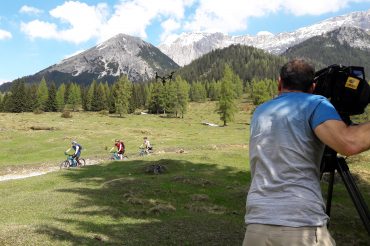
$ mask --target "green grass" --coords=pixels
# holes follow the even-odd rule
[[[192,104],[185,119],[165,118],[153,115],[130,115],[125,118],[111,117],[93,113],[75,113],[71,119],[61,118],[59,113],[35,114],[0,114],[0,149],[0,172],[3,174],[29,168],[55,166],[66,157],[62,154],[69,146],[70,140],[75,138],[84,146],[84,158],[105,158],[109,156],[106,149],[112,147],[114,138],[124,138],[130,160],[122,162],[109,162],[77,169],[63,170],[32,178],[0,182],[1,207],[0,212],[0,245],[241,245],[245,231],[244,220],[246,194],[250,181],[250,175],[248,161],[249,113],[242,110],[228,127],[210,127],[202,125],[202,121],[222,124],[214,112],[214,103],[208,102],[203,104]],[[369,239],[343,185],[339,182],[335,186],[332,209],[331,231],[338,245],[366,245]],[[368,205],[370,200],[369,185],[369,157],[366,153],[348,160]],[[137,151],[143,136],[148,136],[154,145],[156,154],[138,158]],[[167,172],[159,175],[147,174],[145,168],[154,164],[161,164],[167,168]],[[29,130],[33,126],[54,127],[53,131],[39,131]],[[246,104],[240,104],[241,109],[246,108]],[[178,153],[181,148],[185,153]]]

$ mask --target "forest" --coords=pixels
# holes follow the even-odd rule
[[[48,82],[43,78],[39,83],[27,84],[22,80],[16,80],[9,91],[0,95],[0,111],[5,112],[11,112],[15,113],[26,112],[40,113],[45,112],[84,111],[89,111],[107,113],[115,113],[122,117],[126,114],[132,114],[139,110],[155,114],[164,114],[175,117],[184,117],[189,102],[203,102],[209,100],[218,102],[218,111],[225,124],[232,120],[235,109],[234,99],[241,98],[244,93],[249,94],[249,99],[253,104],[258,105],[271,98],[277,93],[277,82],[271,79],[253,79],[249,82],[242,81],[229,65],[225,65],[220,80],[202,81],[195,81],[191,83],[179,76],[170,81],[153,81],[146,83],[132,83],[126,76],[122,76],[114,83],[92,81],[88,87],[74,83],[63,83],[57,88],[53,82]]]

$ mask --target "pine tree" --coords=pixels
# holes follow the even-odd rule
[[[105,81],[104,86],[104,92],[106,100],[105,104],[106,103],[105,109],[108,110],[109,110],[110,106],[109,107],[110,101],[110,97],[112,97],[111,92],[111,90],[107,81],[106,83]]]
[[[37,97],[38,89],[38,85],[36,84],[32,84],[28,86],[26,86],[25,90],[26,88],[25,103],[26,101],[25,107],[26,107],[25,111],[31,112],[35,109],[37,108],[37,101],[38,95]]]
[[[172,81],[171,83],[167,83],[165,84],[162,97],[164,98],[163,103],[163,107],[165,115],[167,113],[171,114],[176,112],[177,104],[178,104],[177,97],[177,89],[174,83]]]
[[[88,111],[92,111],[92,105],[94,94],[96,90],[97,84],[95,80],[92,80],[94,81],[90,84],[86,97],[86,110]]]
[[[156,83],[152,83],[151,85],[150,102],[149,101],[148,109],[149,113],[153,113],[158,114],[164,112],[163,106],[165,101],[163,97],[164,93],[162,92],[164,91],[163,84],[160,82],[154,82]]]
[[[6,92],[2,100],[1,110],[2,112],[6,112],[9,111],[9,103],[11,99],[11,93],[8,92],[7,94]]]
[[[239,76],[233,72],[232,81],[235,94],[236,98],[241,98],[241,95],[242,97],[244,91],[243,87],[243,83]]]
[[[140,88],[138,84],[133,84],[132,86],[132,90],[129,105],[129,113],[133,113],[140,105]]]
[[[129,107],[129,103],[132,91],[131,86],[132,88],[132,82],[128,80],[127,76],[122,76],[114,85],[114,92],[116,113],[117,113],[122,117],[123,115],[128,113]]]
[[[6,96],[2,93],[0,93],[0,112],[4,112],[3,110],[4,96]]]
[[[190,97],[192,101],[197,102],[203,102],[205,101],[207,97],[207,93],[204,84],[200,82],[197,82],[193,83],[190,89]]]
[[[48,98],[46,105],[45,110],[49,112],[55,112],[57,111],[56,94],[56,88],[55,83],[51,83],[49,88],[48,95],[49,95]]]
[[[56,108],[59,112],[63,111],[65,104],[65,92],[66,88],[64,83],[60,85],[56,93]]]
[[[234,100],[235,98],[235,92],[232,85],[232,71],[226,68],[225,68],[224,72],[224,76],[221,82],[220,98],[218,104],[218,112],[220,116],[220,118],[223,122],[223,125],[226,126],[228,122],[230,122],[234,120],[234,115],[237,110],[236,105]]]
[[[79,85],[72,83],[69,88],[69,91],[68,96],[69,94],[68,101],[68,105],[69,103],[73,111],[76,111],[81,104],[82,103],[81,96],[81,91]]]
[[[151,100],[152,84],[145,84],[144,89],[144,104],[142,104],[146,107],[150,107],[149,106]]]
[[[111,86],[109,95],[111,95],[108,98],[108,107],[109,113],[114,113],[116,112],[115,103],[115,98],[114,94],[115,86]]]
[[[104,85],[101,83],[98,84],[100,85],[95,86],[95,89],[93,95],[93,99],[91,103],[91,110],[94,111],[99,111],[107,109],[107,99],[106,97]]]
[[[81,93],[82,107],[84,111],[87,111],[87,107],[86,102],[87,104],[86,100],[87,100],[88,87],[81,85],[83,86],[80,86]]]
[[[69,103],[68,102],[69,94],[71,90],[70,91],[70,87],[73,85],[71,84],[73,83],[69,82],[65,84],[65,94],[64,96],[65,100],[65,104]]]
[[[176,91],[177,93],[176,113],[176,118],[179,113],[181,116],[181,118],[184,118],[184,114],[187,112],[189,97],[189,86],[187,82],[180,77],[178,75],[175,80]]]
[[[45,78],[42,78],[42,79],[38,87],[37,94],[37,108],[40,110],[44,111],[46,110],[46,106],[49,96],[48,88],[46,82]]]
[[[256,80],[252,81],[252,90],[251,95],[252,101],[254,105],[259,105],[271,99],[272,97],[272,90],[273,86],[271,85],[272,81],[270,80],[261,80],[257,81]]]
[[[25,101],[26,95],[26,93],[25,84],[23,80],[16,80],[13,84],[10,91],[11,92],[10,97],[6,104],[4,106],[5,111],[17,113],[24,112],[28,103]]]

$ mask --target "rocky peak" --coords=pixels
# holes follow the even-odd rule
[[[47,68],[39,73],[50,73],[54,71],[70,74],[75,77],[84,74],[91,74],[96,75],[97,79],[101,79],[107,76],[111,76],[115,77],[123,75],[127,75],[130,80],[134,82],[139,81],[146,81],[154,77],[156,72],[167,72],[172,70],[178,68],[178,65],[165,55],[156,47],[144,41],[139,38],[123,34],[119,34],[104,42],[81,53],[63,60],[59,63]]]

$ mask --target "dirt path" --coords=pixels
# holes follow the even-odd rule
[[[49,167],[35,168],[30,167],[29,169],[27,168],[23,168],[22,170],[18,170],[8,174],[2,175],[0,175],[0,182],[11,180],[28,178],[31,177],[43,175],[52,172],[60,170],[61,169],[57,166],[47,166]],[[104,158],[94,159],[90,158],[86,158],[86,165],[95,165],[104,162],[105,160]],[[176,153],[184,153],[182,152],[181,152],[176,149],[176,151],[174,150],[168,150],[166,151],[162,150],[155,153],[156,154],[161,154],[173,152]]]
[[[53,167],[46,167],[41,170],[42,169],[38,169],[36,170],[31,168],[29,169],[25,169],[17,171],[13,173],[0,176],[0,182],[11,180],[28,178],[31,177],[43,175],[52,172],[60,170],[60,168],[56,166],[51,166]],[[95,165],[100,163],[104,160],[99,159],[99,160],[90,159],[86,159],[86,165]]]

